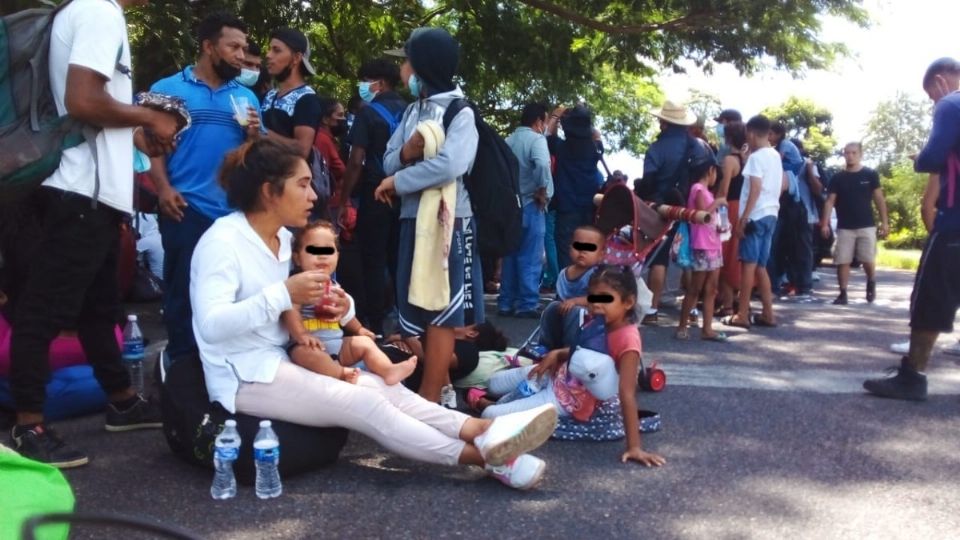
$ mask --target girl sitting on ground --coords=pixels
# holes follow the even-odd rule
[[[294,363],[312,371],[350,382],[355,382],[359,374],[354,366],[363,360],[368,371],[378,375],[389,385],[397,384],[407,378],[416,368],[417,356],[412,356],[406,360],[395,364],[374,343],[375,334],[363,327],[356,317],[353,299],[331,280],[323,300],[317,305],[297,305],[282,314],[281,318],[291,336],[292,347],[289,352]],[[329,221],[320,220],[307,225],[294,236],[292,257],[295,265],[303,271],[320,271],[331,276],[335,274],[339,256],[338,240],[333,226]],[[330,306],[340,294],[348,303],[346,314],[342,318],[330,317]]]
[[[647,466],[662,466],[666,461],[662,456],[642,450],[636,397],[638,374],[642,349],[635,310],[637,291],[636,281],[631,268],[600,265],[589,280],[588,308],[591,315],[604,318],[608,353],[613,359],[619,375],[619,392],[626,435],[626,450],[622,455],[622,461],[634,460]],[[559,414],[571,416],[581,421],[589,420],[597,406],[597,400],[578,382],[571,384],[568,375],[568,362],[570,358],[570,346],[578,343],[579,334],[566,334],[562,324],[553,324],[542,327],[541,343],[551,349],[537,365],[517,368],[497,373],[490,379],[489,392],[495,395],[504,395],[514,390],[525,379],[541,381],[541,389],[531,396],[501,404],[496,403],[475,393],[469,404],[482,411],[483,418],[494,418],[507,414],[530,409],[550,403],[558,409]]]

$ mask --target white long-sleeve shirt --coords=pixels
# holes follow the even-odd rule
[[[278,233],[280,244],[279,255],[275,256],[250,225],[243,213],[236,212],[216,220],[198,242],[191,261],[190,297],[193,310],[193,329],[200,352],[210,401],[219,401],[227,411],[235,412],[235,397],[241,382],[272,383],[280,362],[289,361],[285,348],[290,336],[280,321],[280,313],[293,307],[285,282],[289,275],[291,255],[291,233],[282,227]]]

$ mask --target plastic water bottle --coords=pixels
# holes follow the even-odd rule
[[[528,397],[534,395],[540,391],[540,385],[538,381],[526,378],[520,382],[517,387],[517,391],[521,397]]]
[[[144,360],[145,356],[143,336],[137,322],[137,315],[128,315],[128,321],[123,332],[123,341],[122,358],[130,375],[131,385],[138,394],[143,394],[144,390]]]
[[[278,497],[283,492],[278,467],[280,453],[278,437],[272,429],[272,422],[264,419],[260,424],[260,428],[254,442],[254,455],[256,470],[255,492],[258,498],[263,499]]]
[[[719,218],[718,229],[721,241],[728,241],[732,236],[732,228],[729,220],[728,209],[726,206],[720,206],[718,210]]]
[[[221,500],[232,498],[237,494],[237,485],[233,467],[238,457],[241,444],[241,439],[236,427],[236,420],[228,419],[219,435],[215,438],[214,461],[215,475],[210,489],[211,495],[214,499]]]

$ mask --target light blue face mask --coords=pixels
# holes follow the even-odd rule
[[[360,98],[365,102],[370,103],[376,97],[377,93],[370,90],[371,85],[375,83],[372,82],[362,81],[358,85],[358,93]]]
[[[725,125],[723,124],[717,124],[715,127],[715,131],[721,143],[724,141],[725,133]]]
[[[415,99],[420,99],[420,94],[422,89],[420,80],[416,74],[412,74],[409,78],[407,84],[408,88]]]
[[[260,71],[256,70],[248,69],[244,68],[236,79],[238,83],[244,86],[251,88],[255,85],[260,75]]]
[[[135,149],[134,158],[134,171],[137,173],[141,173],[149,171],[151,167],[150,159],[147,155],[138,149]]]

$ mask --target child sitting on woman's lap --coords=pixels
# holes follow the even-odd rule
[[[327,291],[321,304],[297,306],[283,313],[281,318],[290,334],[293,345],[290,351],[290,358],[294,363],[312,371],[353,383],[359,374],[355,365],[363,361],[369,371],[383,378],[384,382],[391,385],[401,382],[415,370],[417,362],[416,355],[395,365],[374,343],[375,335],[356,319],[353,299],[343,291],[332,288]],[[295,235],[293,243],[293,262],[302,270],[320,270],[331,275],[335,273],[338,261],[338,242],[334,227],[330,222],[321,220],[310,224]],[[330,317],[330,306],[338,296],[345,298],[349,305],[345,315],[338,320]]]

